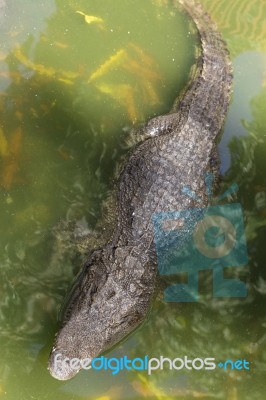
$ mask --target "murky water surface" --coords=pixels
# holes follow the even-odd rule
[[[189,18],[167,0],[87,0],[73,1],[51,0],[43,1],[1,0],[0,5],[0,102],[0,216],[1,220],[0,253],[0,347],[0,399],[92,399],[96,400],[125,399],[263,399],[265,393],[266,329],[265,314],[266,277],[265,261],[266,211],[266,137],[265,130],[266,78],[265,74],[266,56],[265,28],[266,8],[264,0],[201,0],[216,22],[228,43],[235,70],[234,95],[219,148],[223,178],[221,193],[235,181],[239,186],[238,200],[243,207],[249,258],[249,265],[234,270],[235,275],[248,283],[248,297],[241,299],[214,299],[210,293],[200,293],[200,301],[196,303],[165,303],[159,294],[148,321],[127,340],[109,353],[110,357],[183,357],[213,357],[217,360],[248,360],[251,370],[177,371],[157,371],[149,377],[146,372],[122,371],[115,375],[108,371],[83,371],[69,382],[59,382],[50,377],[47,368],[47,360],[57,324],[57,315],[68,287],[81,265],[84,255],[79,244],[84,236],[92,230],[100,216],[101,204],[112,184],[115,168],[125,151],[123,143],[130,128],[151,117],[168,111],[177,95],[186,84],[198,39]]]

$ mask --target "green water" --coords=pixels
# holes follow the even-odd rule
[[[115,168],[125,150],[122,142],[130,128],[154,115],[168,111],[176,96],[187,82],[189,69],[194,59],[194,49],[197,39],[189,19],[179,10],[175,12],[170,2],[162,0],[50,1],[41,2],[10,0],[6,9],[0,7],[0,32],[2,40],[0,46],[0,184],[1,248],[0,291],[0,397],[10,400],[21,399],[166,399],[218,398],[231,400],[264,398],[266,359],[265,312],[266,278],[265,267],[266,203],[262,200],[266,189],[265,154],[266,150],[265,119],[266,90],[265,83],[266,48],[263,28],[266,12],[263,0],[242,1],[232,8],[229,0],[201,1],[215,19],[228,44],[233,59],[235,74],[234,96],[225,126],[225,132],[219,148],[222,162],[223,181],[221,192],[235,181],[239,186],[238,199],[244,210],[249,257],[249,265],[234,272],[248,283],[249,294],[246,299],[213,299],[210,293],[201,293],[200,302],[195,304],[164,303],[161,295],[157,298],[148,321],[127,340],[115,348],[108,356],[149,357],[214,357],[218,359],[245,359],[253,363],[250,371],[158,371],[149,377],[144,373],[122,372],[113,376],[110,371],[92,372],[82,371],[70,382],[59,382],[50,377],[47,368],[47,360],[57,326],[57,315],[68,287],[81,265],[84,255],[76,248],[80,238],[94,227],[100,215],[101,203],[112,183]],[[96,18],[85,20],[85,14]]]

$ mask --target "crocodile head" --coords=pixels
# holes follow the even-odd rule
[[[151,294],[147,287],[148,278],[145,267],[137,257],[132,257],[129,247],[115,249],[112,256],[104,254],[104,250],[95,251],[86,264],[74,284],[69,296],[66,300],[66,305],[62,315],[62,325],[56,337],[54,346],[50,355],[49,364],[49,369],[52,376],[60,380],[66,380],[72,378],[82,368],[89,369],[91,360],[110,348],[137,327],[144,319],[150,302]]]

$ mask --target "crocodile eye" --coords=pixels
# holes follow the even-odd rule
[[[136,311],[131,315],[124,315],[121,319],[119,323],[120,325],[124,325],[125,324],[132,327],[134,326],[141,321],[142,317],[142,315],[137,311]]]
[[[110,291],[107,295],[107,296],[106,300],[108,300],[115,296],[116,294],[115,290]]]

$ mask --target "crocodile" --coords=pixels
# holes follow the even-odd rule
[[[167,212],[197,207],[196,199],[185,194],[182,188],[189,187],[206,207],[208,203],[204,178],[205,173],[216,166],[211,166],[218,136],[222,129],[232,94],[232,69],[228,50],[215,24],[200,4],[192,0],[178,0],[175,5],[179,2],[194,21],[201,41],[201,50],[191,74],[191,78],[185,90],[174,103],[169,113],[153,118],[138,128],[135,133],[140,139],[128,156],[118,180],[116,202],[116,223],[112,234],[106,244],[92,252],[85,263],[71,291],[64,311],[63,318],[50,355],[48,368],[52,376],[60,380],[71,379],[81,368],[83,363],[73,364],[71,360],[86,360],[87,366],[96,357],[107,351],[143,323],[150,309],[154,296],[158,273],[152,217],[157,212]]]

